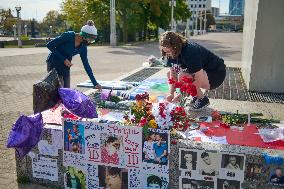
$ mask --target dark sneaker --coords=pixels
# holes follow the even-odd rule
[[[193,96],[190,102],[190,105],[193,106],[198,98],[195,96],[194,98]]]
[[[205,108],[210,104],[209,100],[207,96],[205,96],[201,99],[197,99],[195,103],[191,109],[191,110],[195,111],[194,110],[196,111],[201,110]]]

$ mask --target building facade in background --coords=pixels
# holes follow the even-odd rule
[[[215,17],[215,18],[220,16],[220,9],[216,7],[212,7],[211,10],[213,17]]]
[[[245,0],[230,0],[229,5],[229,15],[244,15],[244,8]]]
[[[204,10],[210,10],[211,12],[211,0],[187,0],[189,9],[192,13],[191,18],[190,17],[187,23],[189,26],[189,30],[193,30],[195,29],[196,19],[198,23],[199,21],[199,17],[201,17],[201,13],[204,12],[206,11]]]

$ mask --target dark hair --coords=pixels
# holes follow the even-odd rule
[[[109,136],[106,142],[107,143],[113,143],[113,142],[118,140],[117,137],[111,136]]]
[[[184,47],[187,43],[187,39],[185,38],[181,35],[177,33],[170,31],[168,31],[163,33],[160,36],[159,42],[160,46],[160,49],[162,56],[166,56],[165,52],[163,51],[161,47],[165,47],[170,48],[173,50],[173,57],[176,59],[181,52],[183,46]]]
[[[156,133],[152,132],[151,130],[146,137],[145,140],[147,140],[147,141],[151,139],[151,137],[150,136]]]
[[[204,158],[208,156],[209,158],[209,154],[207,152],[203,152],[201,155],[201,158]]]
[[[78,175],[79,173],[84,175],[84,173],[80,170],[78,170]]]
[[[120,175],[121,170],[119,169],[121,168],[113,167],[109,167],[108,172],[109,175]]]
[[[184,169],[188,168],[186,166],[186,164],[184,156],[187,154],[191,154],[192,156],[192,169],[195,170],[196,168],[196,155],[194,155],[194,152],[185,150],[182,150],[181,153],[181,158],[182,156],[183,160],[181,160],[180,168]]]
[[[152,175],[148,177],[147,180],[147,186],[149,186],[151,184],[158,184],[161,188],[162,186],[162,182],[161,178],[155,175]]]
[[[163,140],[163,134],[161,133],[157,133],[159,132],[155,133],[155,135],[159,135]]]
[[[275,170],[278,170],[276,169],[281,170],[283,169],[280,167],[276,167]]]

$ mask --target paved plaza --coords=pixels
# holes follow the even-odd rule
[[[47,48],[34,48],[12,49],[0,49],[0,105],[1,103],[0,116],[1,137],[0,145],[0,189],[19,188],[40,189],[40,186],[24,185],[18,185],[16,181],[16,167],[14,159],[14,150],[5,148],[7,137],[13,123],[18,118],[20,114],[32,115],[32,84],[46,75],[46,67],[45,60],[48,54]],[[88,53],[90,63],[95,75],[98,80],[112,80],[120,77],[140,67],[142,62],[146,60],[148,56],[153,55],[160,58],[160,54],[157,42],[152,42],[135,45],[128,45],[116,47],[102,46],[90,47]],[[192,40],[200,43],[225,59],[226,64],[229,66],[239,67],[241,59],[242,37],[242,33],[210,33],[206,35],[194,37]],[[76,56],[72,62],[74,64],[71,70],[71,87],[75,88],[76,84],[89,79],[85,72],[79,56]],[[219,103],[218,100],[212,102],[218,106],[230,106],[231,101],[226,104]],[[276,107],[276,111],[284,105],[275,104],[270,104],[271,108]],[[257,103],[252,103],[252,106],[260,107]],[[82,91],[86,91],[88,89],[76,88]],[[241,102],[243,104],[248,102]]]

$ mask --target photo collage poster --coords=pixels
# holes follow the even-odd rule
[[[191,149],[179,148],[179,169],[181,173],[179,180],[179,188],[184,189],[192,188],[211,189],[241,189],[241,184],[244,180],[245,156],[241,154],[227,153],[217,153],[217,151],[201,150],[195,149]]]
[[[284,156],[279,155],[277,156],[270,156],[266,154],[264,155],[265,157],[264,166],[260,166],[257,164],[251,164],[249,165],[251,169],[250,168],[250,172],[254,177],[255,175],[258,176],[261,172],[261,175],[264,171],[265,175],[266,183],[267,183],[269,187],[282,188],[284,188]]]
[[[87,188],[92,189],[96,188],[101,189],[124,189],[140,188],[142,189],[155,188],[168,189],[169,175],[168,157],[169,149],[169,132],[157,129],[149,129],[148,132],[142,132],[142,127],[125,126],[92,122],[84,121],[78,121],[64,120],[64,132],[63,136],[64,144],[63,163],[66,168],[64,179],[65,188]]]

